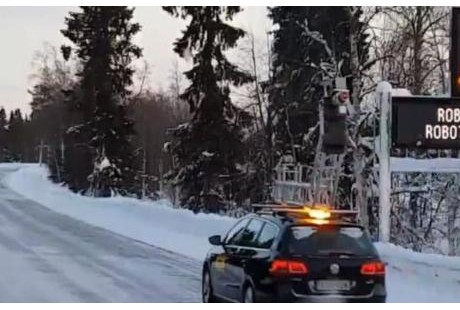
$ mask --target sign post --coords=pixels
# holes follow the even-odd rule
[[[377,103],[380,109],[380,127],[379,144],[380,148],[379,161],[379,235],[379,241],[386,242],[390,242],[390,227],[391,203],[390,199],[391,191],[390,151],[391,144],[390,141],[390,132],[392,89],[391,85],[387,82],[380,82],[377,87],[376,92],[376,97]]]

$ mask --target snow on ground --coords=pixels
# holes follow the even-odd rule
[[[37,202],[55,211],[75,218],[85,222],[117,233],[144,242],[200,260],[204,258],[209,247],[208,238],[211,234],[221,234],[227,230],[234,221],[234,219],[217,215],[195,214],[191,211],[173,208],[171,204],[165,200],[154,202],[121,197],[105,198],[95,198],[85,197],[71,192],[65,187],[55,184],[48,180],[48,172],[46,168],[34,164],[22,166],[16,171],[8,175],[4,181],[8,187],[29,199]],[[14,163],[11,168],[19,168]],[[3,163],[0,168],[9,166]]]
[[[120,197],[110,198],[94,198],[84,197],[72,193],[63,187],[52,183],[47,179],[47,170],[37,165],[26,165],[16,166],[18,170],[8,175],[4,181],[10,188],[28,198],[48,207],[53,210],[105,229],[200,260],[204,258],[209,246],[207,239],[210,235],[223,233],[234,223],[235,219],[217,215],[195,214],[186,210],[174,209],[168,201],[152,202]],[[387,263],[387,286],[390,302],[460,302],[460,257],[448,257],[440,255],[416,253],[391,244],[376,243],[383,260]],[[7,166],[0,164],[0,169]]]
[[[409,96],[409,97],[413,96],[409,90],[402,88],[394,88],[390,91],[392,91],[392,96],[405,96],[405,97]]]
[[[390,169],[395,172],[440,172],[438,173],[447,172],[453,172],[457,173],[460,172],[460,159],[456,158],[440,158],[426,159],[404,158],[392,157],[390,160]]]
[[[414,252],[392,244],[387,244],[377,243],[376,246],[382,258],[387,264],[387,278],[388,302],[460,302],[460,257],[450,257],[434,254],[423,254]]]
[[[201,265],[200,261],[139,242],[83,222],[51,210],[18,194],[6,186],[3,181],[4,177],[14,170],[0,167],[0,302],[198,302],[200,298]]]

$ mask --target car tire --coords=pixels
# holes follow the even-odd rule
[[[205,303],[214,303],[218,301],[214,295],[213,291],[211,278],[209,270],[205,268],[203,273],[202,280],[202,302]]]
[[[251,284],[249,283],[244,286],[242,299],[243,303],[255,303],[256,301],[255,295],[255,291]]]

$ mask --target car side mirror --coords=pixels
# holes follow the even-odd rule
[[[210,244],[218,246],[219,245],[223,245],[223,243],[221,239],[221,236],[219,235],[214,235],[210,237],[209,236],[209,240]]]

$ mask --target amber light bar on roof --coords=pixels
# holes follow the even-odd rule
[[[357,211],[353,210],[346,210],[334,209],[327,205],[304,206],[298,205],[271,204],[270,204],[254,204],[253,206],[256,211],[282,212],[291,213],[297,213],[304,214],[310,218],[314,219],[323,220],[330,219],[332,215],[357,215]]]

